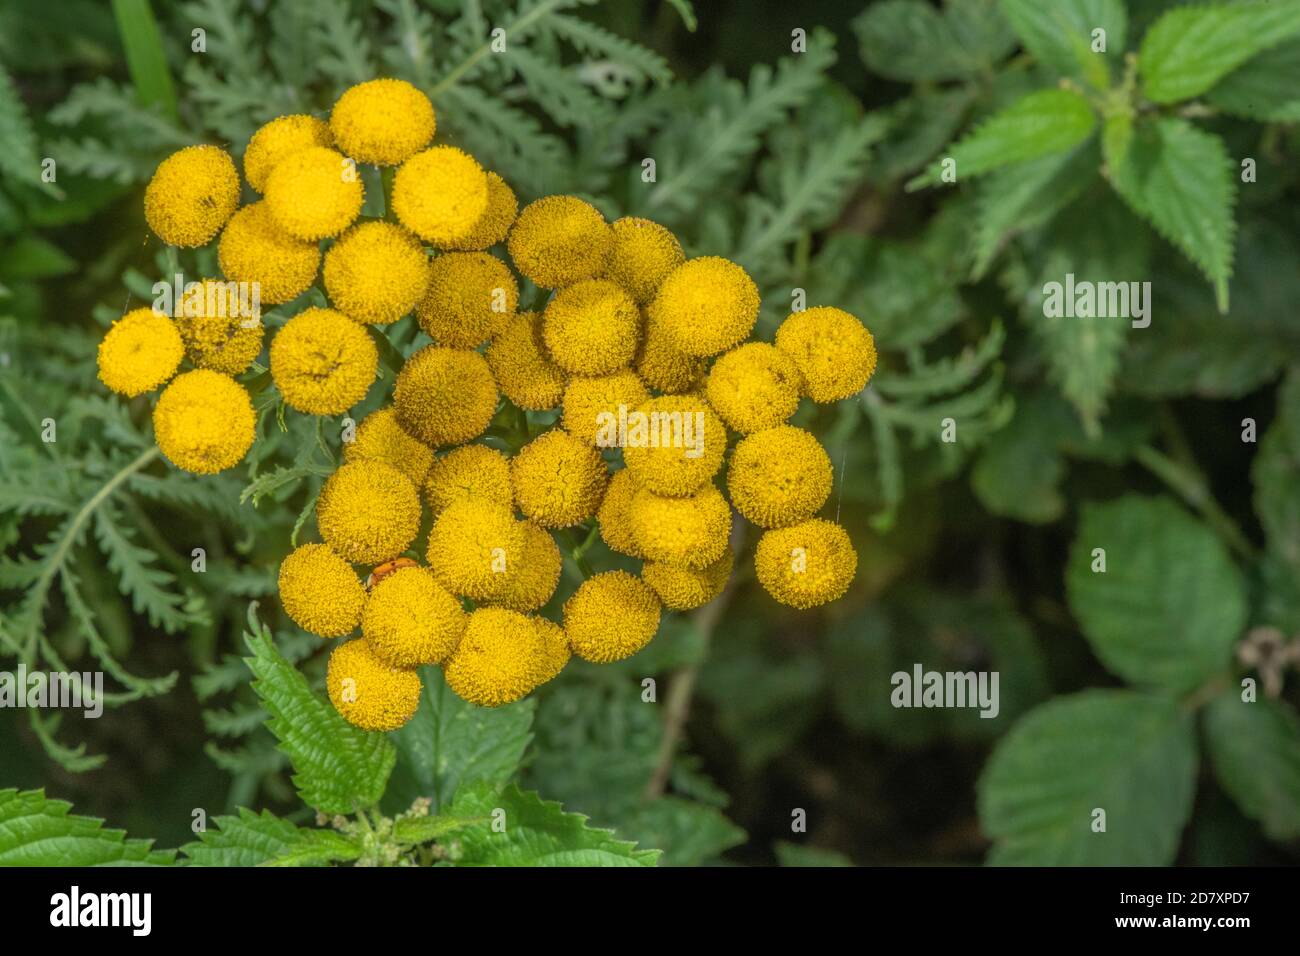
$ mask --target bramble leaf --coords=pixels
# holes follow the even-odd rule
[[[1265,698],[1252,702],[1242,702],[1238,689],[1230,689],[1207,706],[1204,716],[1207,747],[1218,781],[1245,814],[1259,822],[1270,839],[1281,841],[1293,840],[1300,836],[1300,720],[1287,704]]]

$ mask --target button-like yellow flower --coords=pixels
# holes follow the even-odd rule
[[[325,544],[309,543],[298,547],[285,558],[279,569],[278,588],[282,605],[291,620],[306,631],[324,638],[340,637],[351,633],[360,623],[366,598],[365,591],[353,568],[339,555]]]
[[[433,451],[406,432],[397,420],[394,409],[390,406],[374,411],[361,422],[351,440],[343,443],[343,456],[345,461],[379,460],[395,467],[409,478],[417,488],[422,485],[434,460]]]
[[[564,628],[541,616],[536,616],[531,619],[538,631],[544,650],[542,661],[543,665],[539,686],[558,676],[570,659],[572,654]]]
[[[444,673],[448,686],[463,699],[478,706],[497,707],[521,699],[546,679],[554,668],[553,650],[544,642],[540,631],[534,621],[522,613],[503,608],[478,608],[470,614],[468,624],[458,647],[444,665]]]
[[[456,241],[470,234],[488,207],[488,181],[485,171],[472,157],[460,150],[449,146],[437,146],[414,155],[400,166],[394,179],[391,207],[400,221],[427,242],[442,244]]]
[[[599,445],[600,432],[609,433],[611,425],[619,420],[621,405],[623,416],[650,400],[650,394],[639,377],[629,369],[622,369],[608,375],[592,377],[575,377],[570,379],[563,396],[563,425],[566,431],[584,441]],[[612,443],[604,447],[615,447]]]
[[[205,245],[220,231],[237,207],[240,187],[238,174],[229,153],[215,146],[197,145],[184,148],[166,158],[158,167],[146,188],[144,202],[145,216],[150,227],[165,243],[186,248]]]
[[[353,725],[369,731],[392,731],[400,728],[412,718],[418,708],[423,684],[415,670],[392,667],[377,657],[362,638],[339,645],[331,653],[327,668],[326,683],[329,699],[337,711]]]
[[[635,369],[646,385],[668,394],[680,394],[692,391],[703,384],[707,365],[707,358],[689,355],[677,348],[661,321],[657,321],[647,311],[643,321],[643,340],[635,362]]]
[[[163,391],[153,412],[153,422],[157,444],[164,456],[179,468],[197,474],[213,474],[233,466],[243,459],[254,441],[256,420],[248,392],[230,377],[207,369],[198,369],[178,375]]]
[[[613,240],[613,232],[600,212],[592,204],[573,196],[547,196],[534,201],[521,211],[510,232],[508,243],[509,252],[516,268],[536,285],[546,289],[557,289],[604,273]]]
[[[339,235],[357,219],[364,202],[364,189],[359,172],[352,161],[333,149],[316,146],[292,152],[277,163],[266,181],[265,198],[272,216],[281,228],[300,239],[312,241]]]
[[[479,498],[471,498],[449,504],[436,519],[430,532],[427,551],[428,564],[436,580],[451,592],[478,602],[497,601],[508,592],[512,579],[518,572],[525,555],[526,535],[524,524],[516,520],[508,508]]]
[[[597,519],[601,538],[611,550],[635,558],[644,558],[643,553],[632,532],[630,509],[632,499],[639,487],[628,469],[622,468],[612,475],[597,515]]]
[[[669,497],[659,495],[645,488],[636,490],[629,508],[629,517],[634,539],[646,558],[694,569],[703,569],[718,560],[727,549],[731,526],[731,509],[719,491],[711,485],[688,497]]]
[[[315,279],[320,263],[320,252],[317,244],[296,238],[280,228],[272,218],[266,203],[262,201],[243,207],[230,219],[222,233],[218,249],[220,268],[227,278],[238,282],[257,283],[262,305],[274,305],[289,302],[308,289]]]
[[[387,325],[410,313],[427,290],[430,276],[428,256],[417,238],[407,230],[393,223],[373,220],[356,225],[340,237],[325,256],[323,275],[326,290],[333,306],[355,320],[366,324]]]
[[[508,458],[501,452],[488,446],[472,444],[454,448],[433,463],[422,487],[434,518],[453,502],[471,499],[480,499],[507,509],[512,508],[513,496]]]
[[[650,399],[636,410],[637,418],[629,417],[624,452],[625,464],[639,483],[651,490],[666,495],[689,495],[711,480],[721,467],[727,441],[726,429],[721,420],[702,398],[689,395],[666,395]]]
[[[252,290],[237,283],[204,279],[188,286],[177,306],[176,323],[185,344],[188,358],[197,366],[233,376],[244,372],[261,351],[264,330],[259,307],[254,307]]]
[[[97,353],[98,378],[110,389],[129,398],[151,391],[167,381],[175,373],[186,352],[179,331],[170,318],[149,308],[141,308],[130,311],[114,322],[101,341]]]
[[[609,663],[627,658],[644,648],[656,634],[660,619],[660,603],[654,592],[640,579],[626,571],[612,571],[594,575],[583,583],[564,604],[564,629],[573,653],[585,660],[596,663]]]
[[[502,330],[489,345],[485,354],[493,375],[503,394],[518,407],[529,410],[540,411],[552,409],[559,404],[564,393],[566,375],[545,353],[541,340],[541,314],[534,312],[518,312],[507,318]]]
[[[549,532],[531,521],[525,521],[524,525],[525,539],[523,552],[509,573],[506,589],[494,603],[519,611],[534,611],[544,606],[554,594],[558,584],[562,568],[562,557],[559,549]]]
[[[639,305],[645,305],[652,301],[664,279],[684,261],[684,254],[678,240],[668,229],[650,220],[633,217],[624,217],[612,223],[613,243],[605,275],[621,285]]]
[[[323,538],[333,549],[350,562],[375,565],[401,555],[410,545],[419,531],[421,508],[416,487],[399,470],[381,461],[357,461],[343,464],[324,484],[316,504],[317,524]]]
[[[758,542],[755,559],[757,576],[760,583],[778,602],[800,609],[815,607],[837,599],[846,592],[856,573],[857,556],[847,533],[838,524],[815,518],[792,526],[766,531]]]
[[[394,403],[399,422],[414,436],[431,447],[465,443],[484,433],[495,413],[499,398],[496,385],[486,360],[477,352],[432,345],[419,350],[406,361],[396,380]]]
[[[493,246],[504,241],[515,220],[518,209],[517,197],[513,191],[496,172],[486,171],[488,186],[488,200],[486,209],[476,222],[470,232],[460,239],[439,243],[439,248],[454,251],[484,251]]]
[[[731,574],[734,563],[734,553],[728,548],[718,560],[704,569],[695,570],[657,561],[647,561],[642,568],[642,578],[655,592],[665,607],[677,611],[692,610],[710,602],[722,592]]]
[[[330,118],[330,128],[340,149],[358,162],[386,166],[402,163],[432,140],[437,126],[432,102],[424,93],[408,82],[396,79],[382,78],[361,83],[346,90],[334,105]]]
[[[341,312],[312,306],[293,318],[275,334],[270,351],[270,367],[272,378],[288,406],[306,414],[317,415],[341,414],[363,399],[375,379],[379,351],[367,331]]]
[[[608,374],[628,365],[636,354],[640,339],[641,315],[631,297],[612,281],[603,279],[581,280],[560,290],[544,309],[542,329],[545,346],[555,363],[572,374],[591,376]]]
[[[830,307],[815,307],[790,315],[777,330],[775,340],[777,348],[789,355],[799,368],[804,380],[804,393],[817,403],[830,403],[855,395],[865,387],[876,367],[877,355],[872,335],[857,318],[841,309]]]
[[[514,276],[502,261],[484,252],[451,252],[435,258],[430,267],[430,277],[426,292],[415,308],[422,329],[439,344],[457,348],[475,349],[500,332],[509,316],[515,313],[518,303],[518,287]]]
[[[331,147],[335,144],[327,123],[312,116],[298,114],[278,117],[265,124],[254,133],[245,151],[243,159],[244,174],[250,186],[259,193],[263,193],[272,170],[285,157],[299,151],[316,146]]]
[[[729,349],[745,339],[753,328],[759,311],[760,299],[756,285],[742,267],[725,259],[709,256],[690,260],[678,267],[665,278],[649,308],[651,319],[662,323],[665,332],[677,349],[690,355],[709,356]]]
[[[748,435],[736,444],[728,467],[727,484],[731,502],[744,517],[760,527],[771,528],[804,522],[819,510],[829,497],[833,484],[833,467],[829,457],[815,436],[807,431],[788,424]]]
[[[708,375],[706,393],[709,403],[732,429],[745,434],[776,426],[786,421],[797,410],[800,394],[801,376],[793,360],[774,346],[760,342],[750,342],[723,354],[715,362]]]
[[[385,577],[376,584],[365,601],[361,624],[364,637],[375,656],[389,665],[406,668],[441,663],[455,650],[467,622],[467,616],[458,600],[436,583],[428,569],[420,567],[404,567]]]
[[[604,493],[608,472],[606,464],[597,450],[559,428],[552,428],[524,446],[511,461],[511,478],[515,501],[523,514],[544,527],[563,528],[580,523],[596,513]]]

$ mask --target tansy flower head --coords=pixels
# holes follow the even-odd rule
[[[721,558],[705,568],[697,570],[657,561],[647,561],[642,568],[642,579],[654,591],[664,606],[672,610],[683,611],[695,609],[709,603],[721,593],[733,569],[734,556],[729,547]]]
[[[771,528],[800,523],[815,514],[829,497],[833,482],[833,467],[827,454],[814,435],[797,427],[782,425],[746,436],[736,446],[728,468],[727,483],[732,503],[743,516],[760,527]]]
[[[547,289],[555,289],[597,276],[604,271],[613,240],[613,233],[599,211],[589,203],[572,196],[549,196],[534,201],[521,211],[510,232],[508,243],[509,253],[517,269],[537,286]]]
[[[180,469],[198,474],[213,474],[237,464],[251,447],[255,433],[255,414],[247,391],[230,377],[207,369],[199,369],[177,376],[162,393],[153,412],[153,422],[157,444],[164,456]]]
[[[358,639],[340,645],[331,652],[327,668],[326,685],[329,698],[336,710],[350,723],[367,731],[392,731],[404,726],[418,709],[422,686],[418,675],[414,670],[392,667],[376,656],[364,640]]]
[[[526,535],[523,523],[516,520],[508,508],[479,498],[472,498],[450,503],[437,518],[429,535],[427,554],[428,562],[435,579],[452,593],[480,602],[499,600],[508,590],[512,579],[518,572],[525,553]]]
[[[507,509],[512,506],[513,496],[508,458],[501,452],[485,445],[464,445],[451,450],[432,464],[423,487],[432,513],[436,517],[453,502],[471,499],[480,499]]]
[[[278,162],[290,154],[316,146],[333,147],[333,139],[328,126],[324,121],[308,115],[285,115],[269,121],[254,133],[245,151],[243,159],[244,174],[250,186],[259,193],[264,192],[268,178]]]
[[[509,575],[506,589],[494,603],[519,611],[534,611],[544,606],[554,594],[559,581],[562,568],[562,558],[558,547],[549,532],[530,521],[523,523],[525,536],[524,550]]]
[[[377,564],[401,555],[410,545],[419,531],[421,512],[419,497],[414,485],[397,469],[380,461],[357,461],[344,464],[326,480],[317,501],[317,525],[324,540],[344,558],[354,563]]]
[[[585,660],[596,663],[608,663],[624,659],[644,648],[657,633],[660,617],[660,603],[652,590],[637,577],[624,571],[612,571],[594,575],[583,583],[564,604],[564,629],[573,653]]]
[[[629,507],[629,518],[634,539],[647,560],[659,561],[694,569],[703,569],[719,559],[727,549],[731,526],[731,509],[719,491],[710,484],[692,496],[678,498],[661,496],[645,488],[636,490]]]
[[[440,663],[453,652],[465,628],[466,616],[459,601],[436,583],[429,570],[419,567],[405,567],[385,577],[374,587],[365,601],[361,624],[364,637],[374,655],[391,666],[407,668]]]
[[[677,347],[670,335],[665,332],[664,324],[647,313],[643,321],[643,340],[635,362],[635,369],[647,386],[669,394],[679,394],[693,391],[703,382],[707,363],[705,358],[686,354]]]
[[[571,650],[563,628],[544,617],[536,616],[531,619],[536,627],[543,646],[541,677],[538,684],[543,684],[559,675],[571,657]]]
[[[261,320],[260,305],[235,282],[223,282],[211,279],[204,279],[187,286],[177,307],[176,321],[189,358],[195,365],[233,376],[244,372],[261,351],[264,329]]]
[[[707,483],[720,470],[727,440],[726,427],[704,400],[690,395],[664,395],[645,402],[629,416],[623,451],[625,464],[639,483],[656,492],[666,495],[688,495]]]
[[[617,423],[622,406],[624,416],[649,400],[650,395],[639,377],[629,369],[622,369],[608,375],[592,377],[573,377],[565,389],[563,400],[563,425],[566,431],[583,441],[598,444],[602,432],[608,433],[611,421]]]
[[[486,360],[476,352],[439,346],[427,346],[408,358],[397,378],[394,393],[394,404],[399,421],[406,430],[426,444],[434,447],[468,442],[482,434],[487,428],[495,412],[499,396]]]
[[[685,260],[678,239],[668,229],[650,220],[633,217],[624,217],[612,223],[613,243],[606,270],[607,277],[618,283],[641,305],[649,304],[665,277]]]
[[[488,347],[485,354],[493,375],[502,393],[513,403],[523,409],[538,411],[553,409],[560,402],[565,390],[566,375],[545,353],[541,343],[541,314],[534,312],[518,312],[507,317],[503,327]]]
[[[392,407],[385,407],[369,414],[358,426],[352,440],[343,443],[343,456],[345,461],[379,460],[395,467],[418,487],[422,485],[434,459],[433,451],[406,432],[399,423]]]
[[[749,342],[720,356],[715,362],[708,375],[706,393],[710,404],[731,428],[745,434],[776,426],[786,421],[797,410],[801,377],[797,367],[789,356],[767,343]]]
[[[354,570],[345,560],[326,545],[310,543],[298,547],[285,558],[279,569],[278,586],[282,606],[292,621],[304,630],[324,638],[340,637],[351,633],[360,623],[366,597],[364,589]]]
[[[822,519],[812,519],[792,526],[766,531],[759,540],[755,558],[757,577],[764,589],[779,602],[800,609],[806,609],[833,601],[844,594],[853,580],[857,564],[857,557],[848,535],[838,524]]]
[[[460,150],[449,146],[438,146],[416,154],[402,164],[395,176],[392,195],[392,208],[400,221],[424,240],[436,244],[453,242],[470,234],[488,206],[488,181],[484,170],[472,157]]]
[[[174,374],[184,356],[185,351],[179,330],[170,318],[149,308],[140,308],[129,312],[114,322],[100,343],[97,355],[98,377],[110,390],[131,398],[155,389]]]
[[[702,356],[717,354],[741,342],[748,336],[756,321],[760,304],[757,286],[741,266],[720,257],[702,257],[684,262],[665,278],[649,308],[651,318],[662,323],[665,333],[679,350],[691,355]]]
[[[611,478],[597,514],[597,519],[601,538],[611,550],[635,558],[645,557],[632,534],[630,507],[638,486],[630,471],[625,468],[615,472]]]
[[[515,500],[521,512],[545,528],[562,528],[578,524],[595,514],[604,493],[608,472],[604,461],[594,448],[559,427],[544,433],[523,447],[511,461],[511,478]]]
[[[427,289],[429,280],[428,256],[417,238],[407,230],[393,223],[371,220],[354,226],[338,239],[325,256],[323,277],[326,290],[333,306],[359,322],[380,325],[391,323],[410,313]]]
[[[312,241],[338,235],[359,216],[364,200],[364,189],[360,175],[352,161],[331,148],[316,146],[292,152],[276,164],[266,182],[265,199],[273,219],[281,228],[300,239]]]
[[[419,324],[430,337],[440,344],[457,348],[473,349],[487,341],[502,329],[508,317],[514,313],[518,304],[518,287],[514,276],[501,260],[482,252],[451,252],[435,258],[430,267],[430,278],[426,293],[416,307]]]
[[[607,374],[628,365],[636,353],[640,337],[641,314],[630,296],[611,280],[594,279],[580,281],[562,289],[553,297],[544,310],[542,327],[544,344],[555,363],[572,374],[592,376]]]
[[[312,307],[292,318],[275,334],[270,351],[270,367],[272,378],[288,406],[306,414],[317,415],[341,414],[363,399],[375,378],[378,360],[378,349],[366,330],[337,310]]]
[[[856,317],[840,309],[831,307],[815,307],[790,315],[778,328],[775,338],[776,347],[791,357],[799,368],[804,380],[804,393],[817,403],[830,403],[857,394],[865,387],[876,367],[877,355],[872,335]]]
[[[274,305],[289,302],[311,287],[321,262],[318,244],[296,238],[279,227],[272,218],[266,203],[262,201],[244,207],[237,211],[223,230],[218,248],[219,264],[225,276],[233,281],[259,284],[261,304]]]
[[[428,97],[408,81],[382,78],[361,83],[346,90],[334,105],[330,118],[330,128],[340,149],[358,162],[386,166],[402,163],[432,140],[436,126],[434,109]]]
[[[510,703],[525,696],[547,678],[555,663],[534,621],[521,613],[503,608],[478,608],[470,614],[468,624],[458,647],[444,665],[444,675],[448,685],[462,699],[479,706],[494,707]]]
[[[150,228],[167,244],[183,247],[195,247],[207,244],[220,230],[237,208],[240,188],[238,174],[229,153],[215,146],[197,145],[184,148],[166,158],[158,167],[146,188],[144,201],[145,215]]]
[[[469,232],[459,239],[438,244],[440,248],[456,251],[483,251],[505,240],[517,214],[518,202],[515,194],[499,175],[487,170],[488,192],[487,207]]]

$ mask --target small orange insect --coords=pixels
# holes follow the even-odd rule
[[[415,560],[405,557],[399,557],[376,566],[366,579],[365,586],[367,593],[384,578],[403,568],[419,566]]]

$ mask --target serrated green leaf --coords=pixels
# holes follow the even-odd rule
[[[1085,505],[1067,566],[1066,581],[1070,606],[1097,657],[1113,672],[1134,683],[1186,691],[1225,670],[1231,659],[1231,648],[1246,626],[1248,609],[1241,576],[1218,537],[1169,498],[1129,495],[1108,503]],[[1105,572],[1093,571],[1095,548],[1105,550]]]
[[[999,744],[986,764],[977,788],[982,830],[996,842],[986,862],[993,865],[1079,866],[1084,865],[1158,866],[1172,864],[1193,802],[1198,757],[1192,719],[1171,699],[1129,691],[1093,690],[1052,700],[1026,715]],[[1105,832],[1093,832],[1095,810],[1105,811]]]
[[[1286,703],[1265,698],[1251,702],[1242,702],[1239,689],[1231,689],[1210,703],[1203,714],[1207,747],[1218,781],[1244,813],[1261,824],[1266,835],[1273,840],[1286,841],[1300,837],[1300,719]]]
[[[39,181],[40,166],[37,150],[37,140],[25,105],[19,96],[8,73],[0,67],[0,141],[6,145],[0,152],[0,172],[20,183],[34,183]]]
[[[1256,56],[1228,75],[1208,92],[1207,99],[1217,108],[1234,115],[1267,122],[1300,122],[1300,41],[1292,40]]]
[[[1127,11],[1123,0],[999,0],[1000,9],[1024,45],[1038,60],[1065,76],[1088,75],[1096,81],[1107,75],[1104,65],[1097,73],[1095,65],[1120,58],[1125,48],[1127,29]],[[1106,30],[1106,52],[1102,54],[1092,52],[1093,31],[1099,28]]]
[[[241,807],[237,816],[217,816],[210,822],[214,825],[199,833],[199,839],[180,848],[189,865],[209,867],[284,866],[310,866],[354,860],[361,856],[361,847],[352,838],[333,830],[301,828],[264,810],[259,814]]]
[[[676,797],[661,797],[648,802],[643,802],[621,817],[618,823],[618,832],[636,839],[640,844],[664,848],[660,864],[666,866],[699,866],[715,860],[726,850],[745,842],[747,835],[718,809],[701,803]]]
[[[985,72],[1010,51],[1014,39],[992,0],[948,0],[942,13],[922,0],[885,0],[870,6],[851,23],[858,37],[863,60],[872,71],[888,78],[905,82],[929,82],[961,79]]]
[[[1292,371],[1277,392],[1277,417],[1263,436],[1251,467],[1251,476],[1254,487],[1254,506],[1267,537],[1269,550],[1300,574],[1300,371]]]
[[[72,867],[118,865],[169,865],[172,861],[173,851],[151,851],[152,840],[126,839],[123,830],[103,829],[103,820],[70,814],[71,805],[64,801],[47,799],[43,790],[19,791],[15,789],[0,790],[0,866],[61,866]]]

